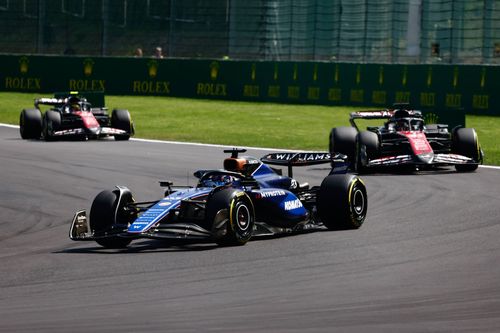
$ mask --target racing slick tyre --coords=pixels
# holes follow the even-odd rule
[[[348,174],[332,175],[325,178],[320,187],[317,200],[317,208],[319,217],[325,226],[330,230],[337,230],[356,229],[360,227],[364,221],[367,213],[368,205],[366,187],[360,178],[354,175]]]
[[[206,218],[208,225],[211,225],[211,230],[214,235],[216,243],[221,246],[237,246],[246,244],[250,239],[252,235],[255,222],[255,214],[253,204],[250,198],[244,192],[233,189],[222,189],[216,191],[208,198],[206,208]]]
[[[369,131],[362,131],[357,134],[356,141],[356,170],[359,174],[367,171],[367,167],[369,160],[374,159],[378,155],[379,151],[379,139],[377,134],[373,132]]]
[[[51,141],[55,140],[54,132],[58,130],[60,128],[61,124],[61,114],[55,111],[49,110],[45,112],[43,119],[42,131],[44,139],[47,141]]]
[[[131,120],[130,114],[128,110],[116,109],[112,111],[111,122],[111,127],[123,130],[127,132],[127,134],[119,135],[114,135],[115,140],[129,140],[132,130],[133,126]]]
[[[343,127],[337,127],[332,129],[329,138],[329,151],[332,156],[336,153],[340,153],[348,156],[348,160],[352,169],[354,166],[356,147],[356,142],[357,130],[353,127],[349,127],[345,126]]]
[[[474,171],[478,168],[478,164],[481,158],[481,153],[477,135],[473,128],[459,128],[454,132],[452,145],[454,153],[468,157],[474,160],[475,164],[459,164],[455,165],[456,170],[460,172],[467,172]]]
[[[112,232],[114,227],[117,226],[119,230],[126,229],[128,221],[124,218],[123,209],[126,204],[132,201],[132,197],[130,196],[125,198],[119,202],[118,193],[118,191],[107,191],[107,190],[99,193],[93,201],[90,212],[90,228],[94,236],[97,237],[103,236],[107,233]],[[103,238],[97,238],[96,242],[100,245],[106,248],[124,248],[128,246],[133,239],[123,238],[115,236],[110,236]],[[116,219],[120,219],[122,221],[116,221]],[[120,207],[116,206],[120,203]]]
[[[39,139],[41,135],[42,123],[42,117],[40,109],[23,109],[20,115],[20,134],[23,139]]]

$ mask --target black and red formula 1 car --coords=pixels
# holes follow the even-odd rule
[[[421,111],[411,109],[408,104],[395,104],[393,109],[373,111],[361,111],[351,113],[350,118],[351,127],[337,127],[332,129],[330,134],[329,145],[330,152],[342,153],[348,156],[351,162],[350,167],[360,172],[364,172],[378,168],[398,167],[407,170],[416,170],[429,169],[438,166],[454,165],[457,171],[474,171],[483,160],[483,153],[479,144],[477,134],[473,128],[456,127],[450,132],[447,125],[439,124],[425,124]],[[356,118],[365,120],[382,119],[387,121],[382,126],[370,126],[361,132],[355,122]]]
[[[23,109],[20,115],[20,134],[23,139],[38,139],[42,138],[48,141],[65,138],[90,139],[95,139],[109,136],[113,136],[117,140],[128,140],[134,133],[134,127],[128,110],[118,109],[114,109],[110,118],[106,107],[92,107],[86,98],[76,92],[71,92],[64,94],[58,94],[53,98],[41,98],[35,99],[34,105],[35,109]],[[39,105],[45,105],[52,107],[44,113],[40,109]]]

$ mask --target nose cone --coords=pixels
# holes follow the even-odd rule
[[[91,134],[98,135],[100,134],[100,127],[90,127],[92,128],[88,128],[88,129]]]
[[[428,152],[430,153],[425,153],[417,155],[416,156],[417,160],[422,163],[427,164],[428,164],[432,163],[434,158],[434,153],[432,152]]]

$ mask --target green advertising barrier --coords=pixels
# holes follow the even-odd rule
[[[321,62],[287,62],[136,58],[120,57],[116,58],[45,56],[0,55],[0,91],[13,91],[50,93],[58,91],[103,91],[108,94],[121,95],[146,95],[287,103],[366,106],[385,108],[396,102],[409,102],[414,107],[422,110],[430,122],[448,123],[452,126],[465,124],[465,113],[474,114],[500,115],[500,101],[495,83],[500,81],[500,66],[459,65],[411,65],[365,64]]]

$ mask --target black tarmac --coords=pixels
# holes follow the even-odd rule
[[[481,168],[475,173],[457,173],[451,168],[409,175],[383,174],[363,176],[369,195],[368,217],[361,229],[351,231],[319,232],[253,241],[244,246],[221,248],[210,244],[178,246],[147,240],[136,241],[126,250],[106,250],[91,242],[72,242],[67,236],[74,211],[89,208],[93,199],[101,190],[124,184],[129,187],[137,200],[155,200],[163,195],[158,180],[173,180],[177,185],[196,184],[192,174],[196,169],[221,168],[224,156],[222,147],[137,141],[117,142],[112,140],[81,142],[22,141],[16,128],[0,127],[0,332],[352,332],[500,332],[500,170]],[[318,185],[329,170],[325,165],[296,170],[295,177]],[[251,149],[247,154],[259,157],[270,151]]]

